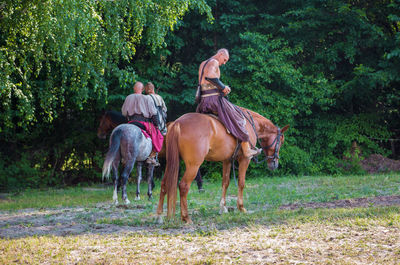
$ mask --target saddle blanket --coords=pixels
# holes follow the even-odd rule
[[[142,132],[146,138],[150,138],[152,141],[153,147],[153,151],[157,152],[157,153],[162,149],[163,141],[164,137],[156,126],[149,122],[139,121],[131,121],[127,123],[129,123],[138,126],[142,131]]]

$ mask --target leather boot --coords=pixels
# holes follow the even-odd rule
[[[242,151],[244,156],[251,159],[252,157],[260,154],[262,150],[263,149],[257,149],[255,150],[250,148],[250,146],[249,142],[242,142],[241,145]]]
[[[154,152],[153,150],[147,159],[146,162],[146,163],[153,164],[155,166],[160,166],[159,162],[157,160],[157,154],[159,153]]]

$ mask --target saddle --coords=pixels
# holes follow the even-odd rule
[[[131,124],[136,126],[141,129],[141,131],[146,138],[150,138],[152,142],[153,146],[155,152],[159,152],[162,148],[163,141],[164,137],[155,125],[151,123],[144,123],[140,121],[131,120],[128,124]]]
[[[220,119],[219,119],[218,115],[217,115],[213,113],[203,113],[219,121],[219,123],[220,121],[222,125],[224,125]],[[228,134],[231,134],[231,132],[225,127]]]
[[[141,129],[142,132],[146,138],[151,138],[151,132],[141,123],[135,120],[131,120],[133,121],[129,121],[128,124],[131,124],[136,126]]]
[[[127,123],[134,125],[138,127],[142,130],[146,131],[146,127],[142,124],[140,122],[134,121],[130,121]]]

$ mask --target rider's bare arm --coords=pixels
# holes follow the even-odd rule
[[[210,83],[214,85],[218,88],[221,89],[225,96],[226,95],[232,90],[227,86],[225,85],[219,80],[220,76],[219,64],[217,60],[213,59],[211,59],[208,63],[204,70],[204,80],[202,80],[202,83]]]

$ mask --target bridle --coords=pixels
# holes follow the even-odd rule
[[[269,149],[275,144],[274,154],[271,156],[269,156],[264,153],[265,157],[261,160],[258,160],[258,157],[253,157],[252,160],[257,164],[265,161],[269,159],[273,159],[274,166],[278,158],[280,158],[278,152],[279,152],[281,137],[282,135],[281,130],[278,126],[277,129],[277,135],[273,142],[269,145],[264,147],[262,146],[256,130],[254,121],[252,115],[247,110],[248,115],[250,119],[245,115],[244,115],[246,118],[250,123],[251,124],[257,139],[258,144],[261,146],[263,150],[267,150]]]
[[[281,129],[277,126],[277,135],[273,142],[269,145],[264,147],[262,146],[256,130],[254,121],[252,116],[248,110],[247,111],[248,117],[241,109],[234,105],[237,110],[242,113],[242,114],[246,119],[252,126],[254,133],[255,133],[258,144],[262,147],[263,150],[267,150],[273,146],[275,143],[275,148],[273,156],[269,156],[264,153],[265,157],[261,160],[258,160],[258,157],[253,156],[252,160],[257,164],[261,163],[268,160],[269,159],[273,159],[274,167],[276,166],[277,160],[279,157],[278,153],[280,146],[280,139],[282,135]],[[234,160],[235,162],[239,149],[240,145],[239,142],[238,142],[233,154],[231,158],[232,166],[232,170],[235,181],[237,187],[237,183],[235,171],[235,165]],[[249,142],[252,148],[255,148],[251,142]]]
[[[280,158],[278,153],[280,145],[280,139],[282,135],[281,130],[278,126],[277,129],[277,135],[273,142],[269,145],[261,148],[268,150],[270,148],[275,144],[275,148],[274,153],[272,156],[266,156],[267,159],[278,159]],[[259,142],[259,139],[258,140]]]

